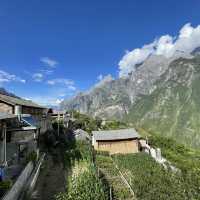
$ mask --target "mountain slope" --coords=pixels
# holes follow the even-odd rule
[[[142,127],[150,132],[174,137],[176,139],[181,142],[197,148],[200,144],[200,75],[200,56],[197,55],[195,58],[189,59],[185,59],[181,58],[177,60],[172,62],[167,70],[154,85],[154,91],[150,95],[146,95],[140,96],[140,98],[132,107],[127,117],[127,119],[135,124],[139,127]]]
[[[86,114],[108,118],[112,118],[123,119],[124,114],[128,114],[129,110],[134,103],[137,99],[139,95],[144,94],[149,94],[154,90],[154,85],[153,85],[168,68],[170,62],[181,56],[186,57],[190,56],[183,53],[178,52],[173,57],[167,58],[163,56],[153,55],[149,57],[146,61],[136,68],[136,70],[127,77],[117,79],[113,80],[104,81],[104,83],[94,87],[89,91],[78,95],[74,98],[70,100],[66,100],[61,103],[61,108],[69,110],[74,109]]]

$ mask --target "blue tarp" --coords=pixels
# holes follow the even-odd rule
[[[0,166],[0,181],[3,181],[5,177],[5,173],[4,168],[1,168]]]

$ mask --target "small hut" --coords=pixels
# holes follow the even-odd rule
[[[115,154],[120,153],[124,154],[131,153],[135,153],[139,152],[139,139],[140,137],[136,130],[132,128],[130,129],[113,130],[103,131],[93,131],[92,134],[92,143],[94,147],[95,150],[100,151],[106,151],[110,153],[111,154]]]

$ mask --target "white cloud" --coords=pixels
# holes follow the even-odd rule
[[[76,87],[72,85],[70,85],[69,84],[68,89],[74,91],[76,90]]]
[[[0,82],[1,84],[7,82],[12,82],[12,81],[24,83],[27,81],[13,74],[9,74],[9,73],[2,70],[0,70]]]
[[[47,96],[33,96],[35,97],[27,98],[25,96],[25,99],[27,99],[37,103],[40,105],[47,106],[59,106],[60,103],[64,100],[63,98],[59,98]]]
[[[58,78],[56,79],[49,80],[46,82],[50,85],[62,84],[68,86],[73,86],[74,85],[74,81],[70,80],[71,79]]]
[[[119,75],[120,77],[125,76],[130,72],[135,70],[136,63],[137,64],[139,64],[146,60],[151,54],[160,55],[167,56],[165,57],[170,57],[174,55],[177,51],[185,52],[186,53],[190,53],[196,48],[200,46],[200,24],[196,27],[192,27],[190,23],[188,23],[183,26],[179,32],[179,34],[177,37],[173,37],[169,35],[164,35],[159,38],[155,40],[151,43],[147,45],[145,45],[141,48],[138,48],[126,53],[119,62]]]
[[[42,57],[40,60],[41,62],[48,66],[52,68],[54,68],[58,65],[58,61],[55,60],[51,58],[47,57]]]
[[[103,75],[101,73],[99,76],[98,74],[97,80],[101,81],[103,79]]]
[[[153,53],[154,49],[155,42],[152,42],[154,43],[148,45],[144,45],[140,50],[139,48],[132,50],[134,51],[126,51],[126,53],[120,61],[119,64],[120,74],[119,72],[120,77],[126,75],[130,72],[135,70],[135,65],[138,64],[139,64],[145,60],[149,55]]]
[[[44,78],[42,73],[34,73],[32,76],[33,80],[37,82],[41,82],[43,79]]]

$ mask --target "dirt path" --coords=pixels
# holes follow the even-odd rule
[[[63,169],[63,165],[62,164],[61,159],[58,153],[50,154],[48,153],[45,160],[43,169],[41,171],[35,188],[30,199],[31,200],[53,200],[55,195],[60,192],[64,192],[66,183],[65,182],[65,173]]]

